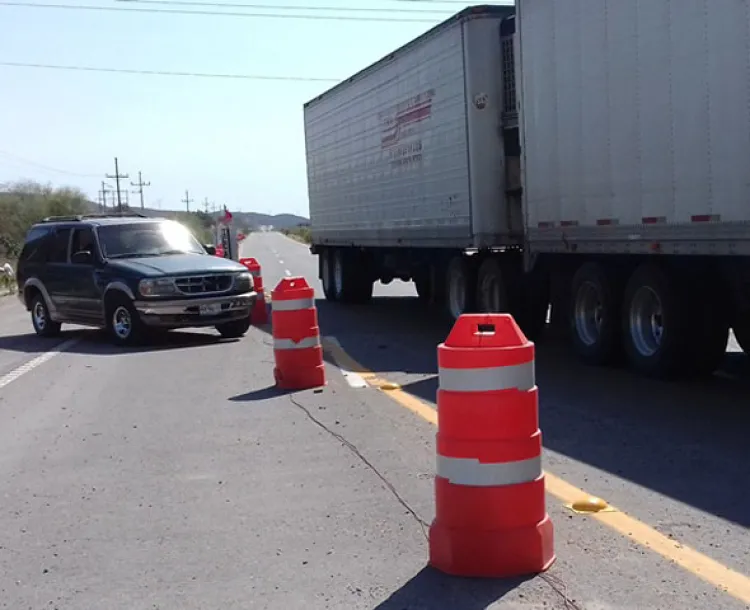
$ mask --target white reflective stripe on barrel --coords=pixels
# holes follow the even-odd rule
[[[276,311],[290,311],[314,308],[314,298],[301,298],[303,299],[281,300],[272,301],[272,309]]]
[[[461,392],[480,392],[505,390],[514,388],[523,391],[532,389],[535,385],[535,372],[534,361],[522,364],[498,367],[476,368],[448,368],[440,367],[439,372],[439,386],[441,390]]]
[[[291,339],[286,339],[274,338],[274,349],[283,350],[306,349],[316,347],[320,345],[320,337],[318,336],[301,339],[300,341],[296,342]]]
[[[542,473],[541,456],[525,460],[503,463],[481,463],[475,458],[456,458],[437,455],[437,476],[447,479],[453,484],[459,485],[481,487],[504,486],[524,483],[536,480]]]

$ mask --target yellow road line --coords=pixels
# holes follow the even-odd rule
[[[610,511],[588,514],[592,518],[627,538],[653,551],[714,586],[746,604],[750,604],[750,578],[683,544],[662,534],[648,525],[610,505]],[[400,389],[381,389],[392,384],[357,362],[346,353],[341,346],[330,342],[324,342],[325,349],[329,352],[337,364],[359,375],[372,386],[378,388],[397,403],[413,412],[432,424],[437,425],[437,413],[436,409],[412,395]],[[586,492],[545,471],[546,487],[548,493],[568,505],[589,496]]]

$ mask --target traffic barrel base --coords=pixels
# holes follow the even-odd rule
[[[251,312],[251,324],[264,325],[269,321],[265,296],[262,289],[258,292],[256,288],[257,296]]]
[[[440,511],[429,531],[430,564],[435,568],[452,576],[499,578],[539,573],[547,570],[555,560],[553,545],[553,525],[544,509],[544,476],[533,482],[513,487],[477,488],[461,488],[441,478],[435,480],[436,504]]]
[[[430,565],[448,574],[459,576],[503,578],[533,574],[546,571],[555,560],[553,525],[546,511],[544,480],[541,458],[542,444],[538,421],[538,389],[535,383],[534,345],[527,340],[510,315],[504,314],[461,315],[443,344],[438,345],[439,386],[438,395],[437,469],[435,480],[435,518],[429,532]]]
[[[277,388],[287,390],[297,390],[310,389],[326,385],[325,369],[314,297],[314,291],[303,278],[283,278],[272,292],[272,331],[275,361],[274,376]]]

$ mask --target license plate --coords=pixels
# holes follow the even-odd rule
[[[221,304],[208,304],[204,305],[199,305],[199,314],[202,316],[209,316],[218,315],[221,311]]]

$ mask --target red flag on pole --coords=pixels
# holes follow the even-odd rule
[[[222,219],[226,222],[230,222],[232,220],[233,216],[229,211],[225,204],[224,209],[224,219]]]

